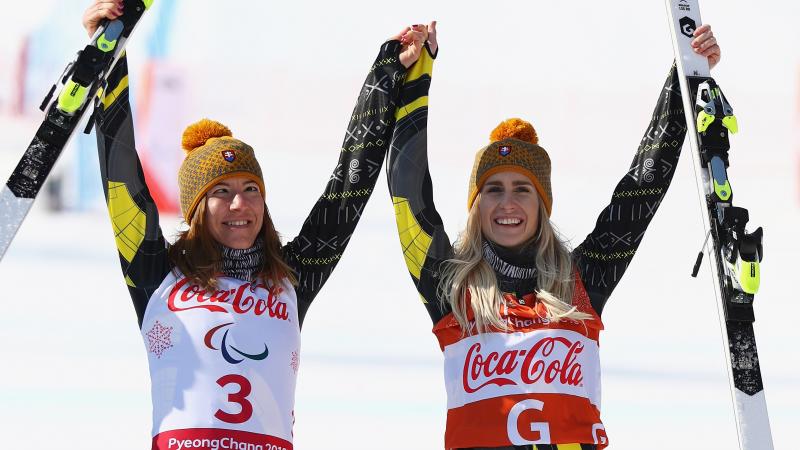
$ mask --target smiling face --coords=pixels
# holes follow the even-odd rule
[[[539,221],[539,197],[534,186],[529,178],[519,173],[511,171],[503,171],[489,177],[480,191],[479,211],[480,215],[482,232],[488,239],[497,244],[509,248],[518,248],[532,239],[538,229]]]
[[[243,249],[251,247],[254,243],[262,228],[265,207],[263,196],[257,183],[248,177],[237,176],[222,180],[210,188],[206,195],[207,205],[205,215],[205,221],[212,236],[217,242],[230,248]]]

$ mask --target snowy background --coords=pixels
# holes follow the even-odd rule
[[[437,204],[452,240],[465,223],[464,198],[473,155],[499,120],[516,116],[531,120],[553,161],[554,221],[575,245],[583,239],[634,155],[673,55],[662,1],[570,2],[515,1],[479,2],[271,2],[158,0],[129,46],[133,97],[141,96],[142,68],[154,57],[178,79],[183,93],[170,116],[184,125],[205,116],[220,120],[256,149],[264,169],[271,212],[284,237],[293,238],[332,170],[355,97],[381,42],[407,24],[437,18],[442,50],[435,68],[429,127],[431,166]],[[0,447],[19,449],[140,449],[149,447],[150,407],[147,362],[132,306],[120,273],[112,234],[95,179],[97,167],[89,137],[68,150],[58,164],[65,210],[52,213],[45,198],[37,203],[0,266]],[[382,179],[344,258],[312,308],[305,324],[296,409],[297,449],[442,449],[445,405],[440,351],[403,263],[385,183]],[[709,268],[705,262],[697,280],[688,277],[703,238],[691,161],[686,149],[672,186],[628,272],[604,312],[606,331],[602,337],[603,415],[613,449],[736,448],[736,433]],[[735,109],[742,130],[732,141],[730,174],[737,204],[749,208],[753,226],[765,227],[765,255],[754,323],[776,449],[793,448],[800,401],[796,269],[800,215],[800,94],[800,32],[796,26],[800,3],[792,1],[703,0],[702,12],[723,45],[723,61],[713,73]],[[36,130],[41,116],[35,108],[72,54],[86,42],[79,20],[87,1],[42,0],[5,6],[0,49],[0,176],[8,176]],[[149,137],[166,148],[154,159],[175,157],[182,124]],[[177,218],[165,217],[164,232],[173,237]],[[161,11],[172,2],[171,19]],[[19,56],[27,44],[27,63]]]

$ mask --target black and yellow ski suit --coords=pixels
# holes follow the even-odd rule
[[[198,286],[179,272],[169,258],[166,243],[160,228],[158,211],[149,191],[135,147],[126,62],[123,58],[109,76],[108,86],[98,102],[97,135],[102,180],[125,282],[130,292],[149,359],[153,406],[153,448],[174,448],[169,442],[190,442],[192,447],[213,448],[219,443],[231,442],[262,447],[291,449],[294,400],[300,345],[300,328],[310,305],[340,260],[371,195],[391,139],[400,86],[407,72],[399,60],[400,41],[384,42],[360,92],[341,147],[335,150],[338,160],[321,196],[314,204],[298,235],[282,247],[283,257],[298,278],[295,286],[284,280],[242,280],[228,273],[219,275],[215,289]],[[231,384],[239,389],[221,390]]]
[[[606,447],[606,436],[598,437],[591,423],[587,423],[589,439],[579,441],[555,439],[538,444],[514,442],[505,428],[507,411],[499,406],[503,400],[502,390],[519,382],[511,377],[510,370],[518,365],[509,363],[504,379],[490,379],[476,389],[464,383],[467,394],[461,387],[462,379],[467,381],[468,367],[473,368],[472,375],[485,376],[475,371],[475,366],[489,372],[491,356],[496,359],[506,348],[518,355],[526,352],[516,348],[520,333],[513,339],[500,337],[492,355],[470,367],[469,355],[462,354],[450,382],[447,364],[460,341],[451,346],[443,343],[439,333],[447,327],[457,326],[448,304],[440,296],[439,283],[444,266],[453,255],[453,249],[433,201],[433,185],[428,168],[427,141],[428,97],[434,58],[428,51],[412,69],[401,90],[401,100],[387,167],[389,190],[394,205],[399,235],[406,264],[445,353],[445,375],[448,392],[448,414],[445,448],[497,449],[580,450]],[[676,71],[673,66],[659,95],[655,109],[630,166],[614,190],[610,200],[597,217],[594,229],[572,252],[577,281],[582,283],[588,296],[587,309],[599,318],[609,297],[628,267],[671,182],[679,157],[686,131],[682,102]],[[535,279],[510,280],[508,273],[522,273],[526,270],[503,271],[509,266],[519,266],[519,261],[503,260],[503,255],[495,252],[488,256],[485,250],[484,258],[494,270],[504,291],[508,309],[535,317]],[[542,410],[532,416],[543,423],[549,418],[570,416],[548,413],[548,401],[560,403],[569,393],[557,392],[562,397],[548,397]],[[462,411],[482,402],[493,402],[471,417]],[[534,392],[520,387],[508,400],[512,402]],[[475,432],[502,414],[493,432]],[[486,386],[497,391],[478,397],[468,397]],[[476,341],[474,349],[488,348],[489,343]],[[450,406],[454,390],[460,403]],[[518,425],[509,423],[508,428],[515,433]],[[531,331],[547,332],[548,325]],[[460,340],[464,333],[455,333],[454,341]],[[596,384],[599,390],[599,360]],[[460,434],[469,434],[475,437],[465,438]],[[584,373],[586,383],[592,378]]]

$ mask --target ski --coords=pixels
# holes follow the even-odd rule
[[[738,125],[729,102],[711,75],[706,58],[695,53],[690,46],[695,29],[701,25],[698,0],[666,0],[672,39],[680,81],[681,90],[702,213],[705,235],[704,249],[708,254],[716,295],[737,427],[739,446],[742,450],[771,450],[773,446],[753,327],[754,317],[753,304],[760,282],[760,262],[763,257],[762,237],[764,232],[760,227],[751,233],[746,230],[749,214],[747,209],[733,205],[733,192],[726,170],[729,165],[729,134],[738,132]],[[702,249],[695,264],[692,276],[696,276],[703,257]]]
[[[88,43],[66,67],[41,104],[40,109],[45,112],[45,116],[33,139],[6,183],[0,190],[0,262],[6,252],[58,158],[70,140],[98,90],[104,87],[105,79],[123,53],[128,39],[144,13],[152,4],[154,0],[125,0],[124,14],[112,21],[104,21]],[[91,115],[85,133],[89,132],[92,125]]]

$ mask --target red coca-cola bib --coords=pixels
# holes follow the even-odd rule
[[[476,334],[473,330],[465,334],[451,313],[446,316],[433,328],[444,354],[444,371],[448,402],[448,411],[445,438],[445,448],[496,447],[512,445],[594,443],[602,449],[609,445],[600,417],[600,390],[599,333],[603,328],[602,322],[592,307],[582,282],[577,279],[572,302],[579,310],[593,317],[583,321],[564,320],[553,322],[547,319],[544,306],[532,295],[518,299],[506,293],[507,305],[501,313],[509,329]],[[474,327],[474,317],[469,310],[470,327]]]

